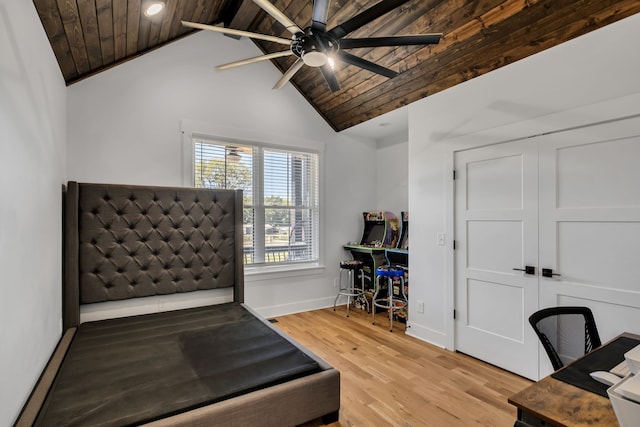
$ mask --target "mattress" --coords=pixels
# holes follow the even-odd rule
[[[159,419],[321,371],[317,362],[279,334],[269,325],[249,312],[239,302],[220,305],[85,323],[80,325],[35,424],[39,426],[113,426],[134,425]]]

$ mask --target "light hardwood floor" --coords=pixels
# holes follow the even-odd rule
[[[432,426],[444,427],[467,426],[512,427],[516,417],[516,409],[507,403],[507,398],[530,384],[528,380],[462,354],[448,351],[405,335],[405,325],[394,321],[394,332],[389,332],[384,312],[376,315],[376,325],[371,325],[371,315],[353,309],[348,319],[344,305],[334,312],[331,308],[278,317],[275,324],[295,339],[341,371],[341,405],[339,421],[330,427],[371,426],[423,427]],[[304,425],[309,427],[322,425],[317,421]]]

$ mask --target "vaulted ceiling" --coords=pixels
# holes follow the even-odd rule
[[[305,66],[290,81],[324,119],[338,132],[438,92],[626,17],[640,12],[640,2],[633,0],[411,0],[353,32],[349,37],[373,37],[430,33],[444,33],[438,45],[364,48],[352,49],[348,52],[401,73],[392,79],[346,64],[337,64],[335,72],[341,90],[332,92],[318,69]],[[197,31],[180,25],[182,20],[211,24],[222,24],[226,27],[289,38],[291,34],[279,23],[250,0],[167,0],[167,6],[161,15],[150,19],[142,13],[142,0],[33,0],[66,82],[69,85]],[[332,28],[379,2],[375,0],[331,0],[326,28]],[[313,0],[271,0],[274,5],[302,28],[309,25],[312,16]],[[256,41],[257,46],[265,53],[283,51],[282,45],[266,41]],[[295,56],[272,59],[273,64],[284,73],[291,65]],[[636,42],[629,40],[629,53]]]

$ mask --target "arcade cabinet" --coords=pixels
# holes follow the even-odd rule
[[[408,225],[408,212],[404,211],[401,214],[402,226],[399,240],[397,246],[386,250],[385,253],[388,264],[393,266],[400,267],[404,272],[405,295],[409,295],[408,258],[409,254],[408,245],[409,240]],[[394,317],[401,322],[406,323],[408,315],[407,309],[405,308],[394,313]],[[400,286],[400,280],[398,280],[393,283],[395,296],[400,294],[399,289],[395,288]]]
[[[385,253],[387,249],[397,246],[400,233],[400,224],[398,219],[393,213],[386,211],[374,211],[372,212],[363,212],[364,227],[363,228],[363,234],[359,244],[347,244],[343,246],[346,250],[350,251],[354,260],[362,261],[363,265],[362,271],[364,275],[365,287],[365,294],[370,301],[372,295],[375,281],[375,272],[378,266],[385,265],[388,263]]]
[[[408,212],[402,210],[401,215],[401,227],[402,225],[401,231],[400,238],[396,247],[398,249],[408,250],[409,246],[408,222],[409,221],[408,216]]]
[[[408,243],[409,239],[408,226],[408,212],[405,211],[401,212],[402,224],[400,235],[400,237],[395,247],[387,249],[386,254],[389,265],[398,265],[408,267]]]

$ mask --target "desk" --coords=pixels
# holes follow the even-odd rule
[[[555,426],[570,427],[619,426],[618,421],[608,398],[599,395],[548,376],[509,398],[508,402],[518,408],[518,419],[527,423],[532,426],[546,426],[551,425]],[[640,335],[626,333],[619,336],[629,337],[640,340]],[[620,361],[624,360],[624,354],[620,354]]]

